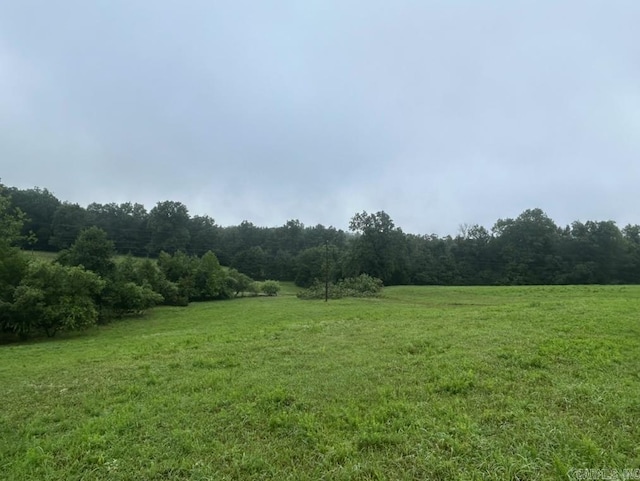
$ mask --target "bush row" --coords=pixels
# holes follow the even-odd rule
[[[77,240],[69,249],[61,252],[53,262],[38,260],[28,261],[24,254],[16,248],[4,244],[0,266],[0,330],[22,338],[43,333],[50,337],[61,331],[75,330],[130,315],[140,315],[153,306],[160,304],[183,306],[192,301],[229,299],[247,294],[256,296],[260,291],[269,296],[278,294],[279,284],[274,281],[256,282],[236,270],[223,268],[215,255],[210,251],[199,257],[191,256],[179,251],[172,255],[162,252],[157,260],[126,257],[120,261],[115,260],[113,243],[107,239],[106,233],[97,227],[92,227],[81,232]]]
[[[298,297],[302,299],[323,299],[327,296],[332,299],[336,299],[346,297],[376,297],[380,295],[383,287],[383,282],[379,279],[362,273],[360,276],[342,279],[335,283],[331,282],[327,284],[317,279],[313,283],[310,287],[299,292]]]

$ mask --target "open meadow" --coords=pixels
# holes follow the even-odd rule
[[[579,479],[587,467],[619,472],[640,467],[640,286],[532,287],[386,287],[382,298],[302,302],[289,291],[284,295],[192,304],[187,308],[159,307],[139,317],[48,340],[0,346],[0,479],[5,480],[432,480],[524,480]]]

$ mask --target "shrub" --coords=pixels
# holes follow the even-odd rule
[[[30,265],[27,274],[15,291],[15,301],[13,305],[13,321],[11,328],[16,334],[25,337],[35,330],[43,331],[51,338],[59,331],[80,329],[88,327],[96,323],[98,316],[95,300],[104,287],[104,281],[97,275],[80,267],[69,267],[58,264],[36,262]]]
[[[276,296],[281,289],[280,285],[277,281],[271,280],[267,280],[262,282],[260,288],[261,291],[268,296]]]
[[[252,287],[253,281],[250,277],[246,275],[241,273],[235,269],[230,269],[228,272],[228,276],[227,281],[230,287],[233,291],[235,297],[241,296],[246,292],[252,293]]]
[[[183,306],[188,304],[188,299],[181,294],[177,284],[168,280],[165,275],[156,262],[149,259],[140,260],[134,272],[136,276],[130,277],[124,277],[123,280],[134,282],[139,285],[148,285],[154,291],[161,295],[164,299],[164,304],[173,305],[178,305]]]
[[[375,297],[379,296],[384,285],[380,279],[364,274],[357,277],[343,279],[335,283],[329,283],[328,288],[328,297],[332,299],[337,299],[345,297]],[[325,288],[325,284],[316,279],[310,287],[298,293],[298,297],[302,299],[324,299],[326,294]]]
[[[261,289],[261,283],[254,281],[252,281],[249,285],[247,289],[248,294],[253,297],[257,296]]]
[[[343,292],[343,296],[348,297],[374,297],[379,295],[383,287],[383,283],[381,279],[365,274],[361,274],[360,276],[352,278],[341,279],[338,283],[338,285]]]
[[[103,320],[112,316],[119,318],[129,314],[140,315],[146,310],[158,304],[162,303],[164,299],[162,295],[154,291],[147,285],[139,285],[133,282],[115,281],[108,281],[101,298],[102,302],[102,313]]]

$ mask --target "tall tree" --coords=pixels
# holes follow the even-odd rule
[[[613,221],[588,221],[583,224],[576,221],[572,226],[572,235],[575,241],[575,257],[577,261],[574,269],[576,282],[605,284],[615,282],[620,282],[620,271],[623,266],[624,246],[624,239],[621,232]]]
[[[635,284],[640,282],[640,225],[627,225],[622,230],[625,252],[621,268],[621,277],[623,282]]]
[[[55,211],[52,221],[52,235],[49,240],[50,244],[58,249],[65,249],[71,246],[76,239],[81,230],[87,227],[88,219],[86,210],[79,205],[66,202],[63,202]]]
[[[188,246],[188,252],[194,255],[201,256],[210,250],[214,250],[218,234],[218,228],[214,221],[215,220],[208,216],[195,216],[189,220],[189,228],[190,238]]]
[[[232,262],[232,267],[254,279],[259,280],[265,280],[265,269],[267,256],[264,250],[258,246],[254,246],[240,252],[235,256]]]
[[[115,254],[114,243],[108,239],[105,231],[98,227],[93,226],[82,231],[70,249],[64,251],[58,256],[58,260],[64,265],[75,266],[82,266],[104,278],[110,277],[113,273],[115,268],[114,255]]]
[[[311,286],[315,280],[322,282],[326,281],[327,274],[330,282],[335,282],[340,273],[340,267],[339,252],[335,246],[327,244],[306,249],[298,254],[296,261],[297,266],[295,280],[295,285],[307,288]]]
[[[400,284],[408,281],[408,271],[407,267],[408,256],[406,240],[401,230],[395,226],[389,215],[382,210],[371,215],[365,211],[354,215],[349,224],[350,230],[356,233],[356,238],[352,241],[347,269],[351,271],[350,275],[354,276],[363,273],[382,279],[385,284]]]
[[[494,267],[496,263],[491,248],[492,237],[488,230],[482,226],[478,225],[463,226],[458,236],[453,240],[452,251],[457,268],[458,276],[458,283],[468,285],[489,284],[495,281],[495,271]]]
[[[411,235],[406,237],[409,245],[409,269],[410,277],[409,282],[413,284],[424,285],[448,285],[461,283],[457,270],[453,249],[453,242],[451,238],[440,238],[434,235],[420,236],[415,236]]]
[[[18,209],[12,208],[8,190],[0,183],[0,330],[13,330],[11,326],[14,319],[13,303],[16,289],[26,274],[28,266],[26,257],[16,246],[22,239],[21,233],[24,221],[24,216]]]
[[[195,282],[195,272],[198,264],[198,260],[182,251],[177,251],[172,255],[163,251],[159,255],[157,264],[167,280],[176,285],[178,291],[176,297],[170,303],[180,305],[187,305],[190,299],[196,295],[194,288]],[[169,299],[165,294],[161,292],[166,299]]]
[[[22,231],[23,235],[28,242],[23,242],[22,247],[28,247],[37,250],[51,250],[55,248],[49,242],[52,232],[52,221],[57,208],[62,204],[49,190],[36,187],[35,188],[22,190],[15,188],[10,189],[11,199],[13,207],[21,210],[26,216]]]
[[[496,245],[502,264],[502,282],[509,284],[548,284],[556,282],[556,274],[560,265],[560,260],[558,256],[558,247],[559,229],[551,219],[540,209],[534,209],[526,210],[515,219],[499,219],[493,227],[493,232],[496,237]]]
[[[117,212],[117,230],[112,235],[115,242],[117,251],[124,254],[129,253],[139,256],[146,254],[150,238],[148,227],[148,220],[149,214],[143,204],[126,202],[119,205]]]
[[[305,227],[298,219],[287,221],[284,226],[277,228],[274,233],[278,240],[277,249],[291,253],[298,253],[304,246]]]
[[[228,282],[227,275],[220,265],[218,260],[213,252],[207,251],[199,260],[194,275],[194,300],[226,299],[232,297],[233,293],[231,282]]]
[[[188,210],[186,206],[180,202],[168,201],[158,202],[154,208],[150,211],[148,219],[148,227],[150,235],[149,252],[152,254],[158,254],[161,250],[170,253],[174,253],[180,250],[186,250],[188,244],[190,239],[189,226],[190,220]]]

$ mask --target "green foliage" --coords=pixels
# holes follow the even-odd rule
[[[178,288],[177,302],[171,302],[172,296],[164,296],[167,302],[178,305],[186,305],[191,300],[201,301],[205,300],[226,299],[233,297],[234,281],[222,267],[214,253],[210,251],[206,253],[200,258],[190,256],[181,251],[171,255],[163,251],[158,258],[158,265],[164,276]]]
[[[61,252],[57,261],[64,265],[73,266],[82,266],[86,269],[94,272],[104,278],[108,278],[112,275],[115,268],[114,256],[115,254],[114,243],[108,239],[105,231],[95,226],[82,230],[78,237],[69,249]]]
[[[101,322],[106,322],[113,318],[120,318],[125,315],[131,314],[140,315],[147,309],[162,302],[165,298],[160,292],[165,286],[161,280],[152,279],[153,283],[145,278],[148,268],[143,272],[139,272],[139,265],[130,255],[118,265],[114,260],[115,249],[112,241],[108,240],[106,232],[100,228],[94,226],[82,231],[71,247],[60,254],[57,259],[60,264],[71,266],[81,266],[97,274],[106,282],[101,294],[97,299]],[[154,284],[160,291],[154,291]]]
[[[108,278],[105,288],[100,298],[101,318],[103,322],[115,317],[120,318],[126,315],[141,315],[148,309],[165,301],[164,296],[160,293],[167,290],[165,286],[169,283],[153,261],[136,259],[131,256],[127,256],[115,265],[113,275]]]
[[[165,300],[162,295],[156,292],[149,285],[140,285],[134,282],[128,282],[120,280],[112,280],[107,283],[101,298],[101,305],[103,318],[120,317],[131,314],[136,315],[141,315],[148,309],[161,303]]]
[[[158,258],[158,266],[169,281],[176,282],[183,278],[192,276],[197,264],[196,258],[188,255],[182,251],[177,251],[176,253],[172,254],[162,251]]]
[[[260,288],[261,292],[268,296],[276,296],[281,289],[280,285],[277,281],[271,280],[266,280],[261,283]]]
[[[150,237],[149,247],[149,252],[153,254],[163,251],[170,253],[185,250],[190,240],[190,235],[189,226],[190,220],[187,207],[180,202],[168,201],[163,202],[158,202],[154,208],[149,212],[148,221],[148,229]]]
[[[226,299],[230,298],[233,294],[227,274],[222,268],[217,258],[213,252],[209,251],[199,259],[194,275],[194,291],[193,300],[203,300]]]
[[[20,241],[24,217],[22,213],[18,210],[11,208],[11,203],[4,186],[0,183],[0,331],[14,331],[13,327],[15,323],[13,308],[14,294],[16,289],[26,274],[28,265],[26,256],[13,245]]]
[[[51,226],[51,236],[49,240],[50,245],[58,249],[67,249],[74,243],[80,233],[87,225],[87,214],[86,210],[77,204],[65,202],[57,207],[53,215]]]
[[[254,246],[240,252],[233,258],[232,267],[254,279],[260,280],[264,279],[265,274],[266,254],[260,246]]]
[[[210,216],[195,216],[189,219],[189,234],[188,252],[194,255],[201,256],[211,249],[216,243],[218,235],[218,227]]]
[[[104,288],[104,282],[95,274],[80,267],[69,267],[53,263],[33,262],[15,292],[14,297],[12,320],[7,327],[18,335],[25,336],[35,331],[44,331],[50,338],[60,331],[86,328],[96,323],[98,316],[95,300]]]
[[[501,262],[502,277],[501,282],[507,284],[549,284],[553,283],[559,260],[558,255],[559,231],[554,222],[540,209],[526,210],[515,219],[499,219],[493,227],[493,232],[498,236],[495,242],[497,257]]]
[[[51,250],[52,246],[49,244],[49,240],[53,233],[52,228],[52,220],[57,209],[61,203],[51,192],[46,189],[36,188],[22,190],[15,188],[10,188],[11,203],[13,207],[18,209],[25,214],[26,218],[21,230],[23,238],[21,245],[23,248],[27,248],[39,250]]]
[[[624,274],[624,267],[635,252],[639,252],[637,244],[627,242],[613,221],[601,222],[586,221],[586,223],[574,222],[571,227],[570,235],[576,248],[571,250],[570,254],[573,258],[573,268],[567,275],[566,282],[580,284],[597,284],[620,283]]]
[[[111,203],[107,204],[91,203],[87,208],[87,214],[90,224],[99,227],[107,232],[109,238],[114,241],[116,250],[121,254],[131,253],[139,256],[146,255],[149,242],[148,221],[149,215],[142,204],[128,202],[120,204]]]
[[[169,281],[159,267],[157,262],[148,258],[142,259],[128,255],[116,263],[116,268],[114,276],[115,281],[121,283],[127,283],[131,282],[139,286],[149,288],[161,296],[165,304],[174,305],[178,303],[179,294],[177,285]]]
[[[19,250],[15,248],[0,245],[0,305],[12,302],[14,290],[21,281],[26,273],[28,264],[26,256]]]
[[[340,271],[340,255],[339,251],[335,245],[322,245],[303,250],[297,257],[296,262],[297,267],[296,271],[295,284],[300,287],[308,287],[313,283],[315,279],[325,279],[328,273],[329,281],[335,281],[339,275]]]
[[[383,286],[382,280],[362,273],[360,276],[353,278],[346,278],[339,281],[337,285],[343,293],[343,297],[376,297],[381,293]]]
[[[7,189],[0,183],[0,245],[9,246],[14,246],[20,242],[23,238],[21,232],[26,220],[26,216],[20,209],[12,207],[11,202],[11,198]]]
[[[171,303],[175,305],[187,305],[195,293],[194,288],[195,281],[194,276],[197,264],[197,259],[187,255],[182,251],[178,251],[172,255],[163,251],[158,258],[158,266],[167,280],[173,283],[177,288],[178,294],[175,302]],[[165,297],[167,299],[171,299],[171,295],[169,298]]]
[[[13,291],[22,278],[26,270],[27,264],[27,260],[24,254],[17,248],[13,246],[22,239],[21,232],[22,226],[24,222],[24,216],[20,211],[10,208],[10,199],[5,196],[5,192],[1,183],[0,186],[0,303],[9,302],[11,301]]]
[[[235,297],[241,296],[245,293],[251,293],[253,286],[254,281],[250,277],[246,275],[241,273],[235,269],[231,269],[227,272],[228,278],[228,283],[233,292]]]
[[[565,227],[558,226],[540,209],[527,209],[515,218],[499,219],[490,230],[480,225],[464,226],[456,237],[404,234],[385,211],[356,213],[349,222],[352,234],[320,225],[305,227],[299,220],[290,220],[280,227],[264,228],[245,220],[238,226],[220,227],[208,216],[190,216],[187,207],[179,202],[161,201],[148,213],[142,204],[91,204],[85,209],[78,205],[59,201],[49,190],[36,188],[24,190],[0,186],[0,196],[6,206],[0,210],[11,215],[0,217],[0,237],[24,248],[57,250],[69,248],[83,229],[94,226],[104,230],[118,254],[156,255],[163,250],[172,255],[180,251],[188,257],[204,255],[209,250],[214,252],[219,262],[257,280],[295,281],[301,287],[309,287],[315,278],[325,280],[326,272],[324,244],[329,243],[329,280],[366,274],[382,279],[385,285],[417,284],[422,285],[567,284],[603,284],[640,283],[640,225],[629,225],[620,230],[613,221],[575,222]],[[225,289],[216,288],[219,293],[207,292],[212,286],[196,287],[193,275],[168,275],[169,280],[161,292],[167,303],[186,304],[190,298],[226,297]],[[68,253],[60,258],[66,264],[81,264],[108,277],[108,267],[90,266],[90,261],[64,260]],[[227,288],[236,292],[233,279],[226,278]]]
[[[167,279],[165,275],[156,262],[149,259],[138,260],[136,272],[136,277],[128,280],[134,280],[140,285],[147,285],[162,296],[165,304],[172,305],[185,305],[186,303],[180,292],[179,288],[177,284]]]
[[[13,292],[26,273],[28,264],[26,256],[18,249],[11,247],[0,245],[0,302],[11,302],[13,296]]]
[[[328,297],[332,299],[338,299],[346,297],[377,297],[382,293],[383,284],[381,280],[365,274],[361,274],[360,276],[342,279],[335,283],[328,283]],[[324,282],[316,280],[310,287],[299,292],[297,296],[302,299],[324,299],[327,293],[326,286]]]
[[[257,281],[252,281],[247,288],[246,292],[251,296],[254,297],[258,295],[261,290],[261,283]]]
[[[406,254],[407,250],[406,238],[400,229],[396,228],[390,216],[383,211],[371,215],[364,211],[354,215],[350,222],[350,229],[358,235],[353,241],[345,265],[345,270],[352,276],[364,273],[382,279],[384,283],[397,284],[408,282],[407,258]]]

